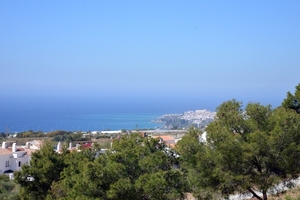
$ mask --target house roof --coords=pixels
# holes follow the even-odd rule
[[[27,154],[25,155],[31,156],[33,152],[38,151],[34,149],[25,149],[23,150],[27,152]]]
[[[166,135],[163,135],[159,136],[153,136],[153,138],[160,138],[164,141],[175,140],[173,137]]]
[[[81,145],[82,149],[84,149],[91,148],[93,144],[91,143],[86,143]]]
[[[41,140],[33,140],[31,143],[36,146],[36,147],[41,148],[44,142]]]
[[[13,148],[9,147],[7,148],[0,148],[0,155],[9,155],[13,154],[12,149]],[[26,155],[30,155],[37,150],[31,149],[26,149],[21,147],[17,147],[17,152],[26,152]]]
[[[8,155],[12,153],[11,148],[10,150],[7,148],[0,148],[0,155]]]

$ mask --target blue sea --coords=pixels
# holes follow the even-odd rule
[[[91,131],[114,130],[119,130],[124,129],[128,130],[145,129],[157,128],[162,126],[162,124],[154,123],[152,121],[161,115],[139,113],[141,114],[133,113],[104,113],[92,114],[76,113],[54,112],[42,112],[16,111],[12,113],[2,113],[0,116],[0,132],[10,132],[10,133],[26,131],[30,130],[37,131],[42,131],[47,132],[56,130],[77,131]]]
[[[76,131],[91,131],[114,130],[119,130],[124,129],[128,130],[145,129],[157,128],[162,126],[162,124],[154,123],[152,122],[161,114],[133,113],[91,113],[93,114],[78,112],[54,111],[18,110],[8,111],[2,110],[0,114],[0,132],[5,132],[7,131],[11,133],[15,132],[19,132],[31,130],[36,131],[45,131],[45,132],[57,130]]]
[[[30,97],[0,98],[0,132],[8,132],[10,133],[28,131],[28,130],[49,132],[55,130],[78,131],[91,131],[114,130],[126,129],[127,130],[158,128],[164,125],[151,122],[164,114],[179,114],[189,110],[209,108],[200,106],[205,105],[205,101],[191,101],[178,98],[160,99],[158,95],[157,99],[139,98],[101,98],[74,98],[58,97],[40,98],[36,96]]]

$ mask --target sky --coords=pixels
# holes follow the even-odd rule
[[[141,1],[29,1],[0,1],[0,109],[18,106],[25,109],[32,109],[38,104],[42,107],[48,106],[47,102],[52,102],[51,110],[58,105],[79,107],[83,105],[93,105],[98,103],[107,109],[120,108],[125,105],[130,110],[147,108],[158,111],[163,110],[173,112],[208,108],[213,111],[220,103],[234,98],[244,103],[257,102],[279,106],[288,91],[294,92],[295,87],[300,81],[300,1],[263,1],[259,0],[247,1],[192,1],[161,0]]]

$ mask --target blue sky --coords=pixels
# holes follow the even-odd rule
[[[141,108],[146,106],[157,110],[167,107],[174,111],[206,108],[214,110],[221,102],[234,98],[245,103],[252,101],[278,106],[285,97],[287,91],[294,91],[295,86],[300,82],[300,1],[163,1],[159,0],[145,1],[113,1],[0,1],[0,94],[3,107],[18,105],[27,106],[33,102],[44,102],[51,100],[63,99],[65,104],[76,102],[94,103],[103,100],[112,107],[117,106],[122,102],[128,102],[128,106]]]

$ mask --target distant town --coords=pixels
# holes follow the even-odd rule
[[[187,111],[182,114],[166,114],[154,120],[152,121],[156,123],[160,123],[164,124],[163,127],[165,129],[186,129],[192,126],[196,127],[197,128],[203,128],[215,119],[216,112],[212,112],[205,109],[202,110],[191,111]]]

